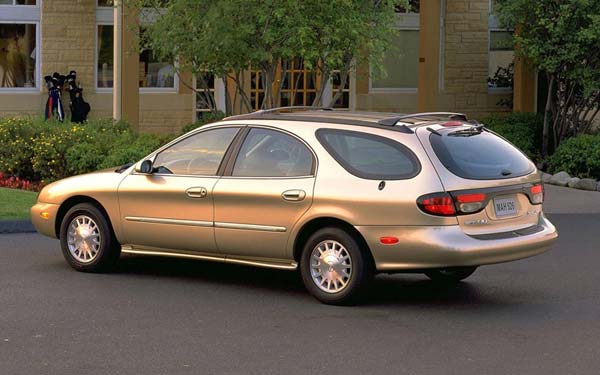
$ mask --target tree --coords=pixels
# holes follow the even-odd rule
[[[496,0],[498,16],[504,25],[516,30],[515,41],[518,53],[530,60],[538,70],[544,73],[548,82],[548,91],[545,107],[542,150],[543,156],[548,156],[550,135],[552,135],[554,150],[564,138],[587,132],[600,110],[600,0]]]
[[[247,92],[249,69],[258,71],[265,93],[261,108],[275,107],[279,101],[286,74],[287,62],[296,58],[320,76],[321,82],[328,82],[334,71],[339,71],[343,88],[355,63],[367,60],[376,67],[380,66],[384,51],[388,48],[393,30],[395,6],[408,4],[408,0],[218,0],[125,0],[128,6],[153,9],[157,15],[152,23],[144,26],[145,30],[141,42],[144,47],[151,48],[156,57],[163,59],[178,59],[178,69],[199,76],[209,72],[229,83],[233,81],[235,94],[231,102],[227,94],[227,112],[231,113],[233,109],[250,111],[253,107]],[[325,85],[322,84],[313,105],[322,105]],[[276,80],[278,69],[282,70],[281,81]],[[294,87],[295,82],[287,82],[289,86]],[[339,98],[341,92],[337,92],[334,99]]]

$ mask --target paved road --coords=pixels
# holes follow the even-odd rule
[[[56,241],[33,234],[0,235],[0,374],[302,374],[325,373],[364,374],[594,374],[600,373],[600,212],[583,214],[563,213],[550,215],[560,231],[559,242],[551,252],[523,261],[480,268],[472,278],[456,287],[436,287],[420,275],[378,276],[369,303],[363,306],[346,308],[321,305],[306,294],[296,273],[172,259],[126,257],[115,274],[95,275],[73,272],[63,260]]]

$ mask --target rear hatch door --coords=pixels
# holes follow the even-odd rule
[[[458,220],[465,233],[473,235],[481,235],[526,230],[537,225],[542,208],[540,190],[540,176],[534,164],[519,150],[503,138],[483,128],[452,122],[453,126],[434,125],[417,128],[417,135],[430,158],[441,180],[445,190],[451,194],[459,211]]]

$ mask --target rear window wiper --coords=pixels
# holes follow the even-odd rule
[[[480,125],[472,127],[466,129],[458,130],[454,131],[446,135],[451,136],[471,136],[480,134],[485,130],[484,125]]]

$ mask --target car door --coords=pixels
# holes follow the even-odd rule
[[[264,127],[247,128],[245,139],[238,147],[237,156],[229,162],[224,175],[217,183],[213,192],[215,207],[215,238],[220,252],[239,259],[269,259],[274,261],[287,259],[286,246],[292,227],[308,209],[312,203],[316,166],[316,158],[307,145],[297,137],[283,131]]]
[[[214,212],[212,191],[219,177],[219,169],[225,155],[241,127],[219,127],[196,133],[158,152],[153,160],[153,173],[147,174],[133,172],[120,184],[118,192],[123,233],[127,244],[148,247],[206,253],[213,253],[217,252],[214,237],[213,218]]]

